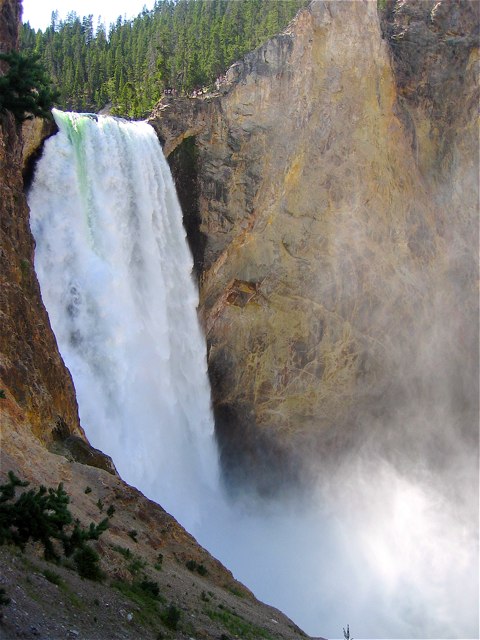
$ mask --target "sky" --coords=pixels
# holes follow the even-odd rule
[[[64,19],[70,11],[74,11],[81,17],[93,14],[94,18],[93,25],[97,25],[97,18],[100,14],[107,26],[121,15],[129,18],[134,17],[142,11],[144,5],[149,9],[153,8],[154,0],[23,0],[23,22],[29,22],[33,28],[44,30],[50,23],[52,11],[58,10],[60,19]]]

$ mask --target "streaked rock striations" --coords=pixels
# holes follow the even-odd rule
[[[206,330],[215,414],[225,471],[268,492],[298,476],[307,459],[351,445],[394,424],[392,437],[401,437],[406,424],[438,419],[427,412],[447,395],[450,408],[461,426],[474,439],[477,404],[475,388],[478,315],[474,290],[477,277],[478,154],[476,124],[478,46],[478,5],[474,2],[390,0],[378,15],[376,2],[342,2],[314,0],[282,33],[231,67],[219,92],[203,99],[163,99],[151,117],[176,175],[201,288],[201,312]]]

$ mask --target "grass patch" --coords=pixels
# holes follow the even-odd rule
[[[59,587],[59,589],[68,599],[73,606],[78,609],[85,609],[85,605],[75,592],[71,588],[65,580],[56,572],[48,568],[43,569],[23,554],[20,557],[23,565],[32,575],[26,575],[25,580],[25,590],[30,598],[42,606],[44,603],[44,595],[32,578],[34,574],[41,574],[48,580]]]
[[[112,545],[111,548],[115,551],[121,554],[124,558],[128,560],[132,558],[133,555],[129,548],[118,546],[120,545]]]
[[[60,589],[65,596],[74,607],[81,610],[85,610],[85,604],[80,598],[66,583],[62,581],[59,586]]]
[[[146,580],[139,582],[130,583],[119,580],[111,582],[111,586],[121,592],[127,598],[138,606],[140,610],[135,613],[135,617],[140,623],[152,626],[157,625],[160,616],[159,603],[166,601],[158,592],[155,596],[153,592],[157,590],[151,587],[156,584]]]
[[[144,560],[139,557],[134,557],[127,567],[131,574],[133,575],[137,575],[140,571],[141,570],[145,568],[146,564]]]
[[[146,562],[140,557],[130,551],[130,549],[116,545],[112,545],[111,548],[115,551],[122,555],[126,560],[130,561],[127,568],[132,575],[137,575],[140,571],[146,567]]]
[[[42,575],[50,582],[58,586],[63,582],[61,576],[57,573],[56,572],[49,569],[46,569],[42,570]]]
[[[275,640],[274,636],[264,629],[257,626],[245,620],[238,615],[223,608],[222,611],[206,610],[205,612],[212,621],[220,622],[228,632],[245,640],[256,640],[259,638],[264,638],[267,640]]]
[[[230,586],[226,588],[229,590],[227,591],[229,591],[234,595],[240,598],[244,598],[245,596],[245,594],[237,588],[234,586]]]

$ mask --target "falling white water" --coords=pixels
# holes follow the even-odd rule
[[[93,446],[111,455],[122,477],[170,510],[186,527],[193,528],[199,517],[200,501],[218,486],[218,470],[206,367],[206,349],[196,316],[197,294],[192,277],[192,260],[185,238],[181,213],[171,175],[154,131],[147,123],[53,111],[60,132],[47,141],[29,196],[32,230],[36,240],[35,264],[44,300],[63,357],[72,374],[77,394],[81,421]]]

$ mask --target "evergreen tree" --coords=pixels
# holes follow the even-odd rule
[[[8,482],[0,487],[0,544],[14,544],[23,550],[29,541],[39,542],[43,545],[45,560],[59,560],[60,556],[54,544],[56,540],[62,545],[64,553],[67,557],[80,552],[79,557],[90,566],[94,555],[87,550],[86,541],[97,540],[108,527],[108,517],[97,525],[91,523],[88,529],[83,529],[78,520],[74,521],[68,506],[70,500],[61,483],[57,489],[42,487],[23,492],[15,501],[16,488],[29,486],[29,482],[22,482],[11,470],[8,474]]]
[[[5,75],[0,77],[0,113],[10,111],[18,122],[38,116],[45,118],[51,117],[50,110],[57,95],[51,84],[44,67],[39,63],[40,55],[13,51],[9,53],[0,53],[0,60],[6,62],[9,67]]]

